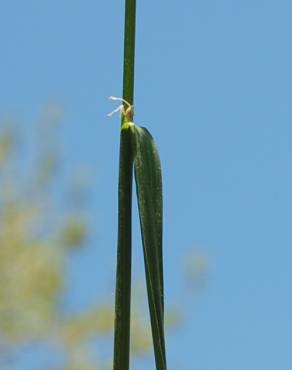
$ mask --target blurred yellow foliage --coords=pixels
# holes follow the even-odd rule
[[[101,361],[92,348],[92,342],[101,338],[107,339],[113,335],[113,308],[106,304],[96,304],[73,316],[61,310],[60,301],[65,289],[65,275],[67,259],[73,248],[80,247],[88,235],[88,227],[82,206],[82,191],[73,187],[66,193],[73,195],[73,209],[65,209],[52,201],[49,185],[59,179],[55,175],[60,162],[56,131],[58,127],[57,122],[59,115],[58,108],[51,111],[48,106],[38,126],[39,135],[46,138],[45,142],[37,141],[33,147],[24,150],[32,150],[34,158],[33,171],[23,159],[21,136],[18,132],[17,147],[13,131],[9,125],[0,125],[0,136],[0,205],[0,331],[1,335],[0,350],[4,355],[0,361],[0,369],[10,369],[5,362],[6,353],[11,362],[16,351],[23,346],[38,342],[53,344],[53,351],[61,354],[62,361],[54,366],[54,370],[92,370],[105,369],[111,363],[111,359]],[[144,312],[134,303],[132,326],[132,355],[145,355],[152,345],[150,331],[145,328]],[[84,184],[83,177],[78,183]]]

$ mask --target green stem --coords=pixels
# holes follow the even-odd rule
[[[114,370],[129,370],[130,334],[130,312],[131,290],[131,252],[132,246],[131,235],[132,191],[133,163],[131,147],[131,139],[130,130],[121,130],[120,151],[119,184],[118,238],[117,259],[116,286],[115,321],[114,359]]]
[[[132,225],[132,189],[133,167],[133,156],[130,130],[121,130],[120,143],[119,187],[118,234],[116,286],[115,319],[114,360],[113,370],[129,370],[130,346],[130,317],[131,295],[131,261],[132,239],[131,233]],[[124,56],[123,89],[123,98],[131,104],[133,104],[134,92],[134,73],[135,51],[135,29],[136,7],[136,0],[126,0],[125,7]],[[123,118],[121,124],[123,123]]]
[[[125,17],[124,40],[124,59],[123,82],[123,99],[127,101],[132,105],[134,100],[134,75],[135,53],[135,37],[136,15],[136,0],[125,0]]]

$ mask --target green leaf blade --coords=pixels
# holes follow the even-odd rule
[[[134,156],[134,165],[137,195],[141,229],[143,246],[145,266],[147,288],[150,314],[154,349],[157,370],[166,370],[165,338],[164,337],[164,299],[163,276],[162,230],[163,226],[162,220],[163,212],[162,185],[161,167],[159,155],[156,145],[151,135],[147,129],[139,127],[135,125],[130,128],[133,134]]]

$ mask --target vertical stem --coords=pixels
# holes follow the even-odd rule
[[[118,226],[117,268],[116,279],[115,325],[114,354],[114,359],[113,370],[129,370],[130,346],[130,317],[131,295],[131,260],[132,238],[131,234],[132,224],[132,189],[133,167],[133,159],[131,137],[129,130],[121,130],[120,143],[119,185]],[[124,60],[123,83],[123,98],[131,104],[133,104],[134,94],[134,73],[135,51],[135,29],[136,7],[136,0],[125,0],[125,18],[124,41]]]
[[[134,97],[134,75],[135,53],[135,37],[136,15],[136,0],[125,0],[125,17],[124,40],[124,59],[123,82],[123,98],[131,104],[133,105]]]
[[[131,292],[131,256],[132,242],[131,231],[132,227],[131,223],[132,203],[132,185],[133,163],[131,147],[131,139],[130,130],[121,130],[120,149],[119,185],[118,236],[117,259],[116,284],[115,319],[114,359],[114,370],[129,370],[130,336],[130,314]]]

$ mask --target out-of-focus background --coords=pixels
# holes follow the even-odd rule
[[[291,114],[292,82],[291,18],[292,4],[286,0],[228,0],[182,1],[137,1],[136,95],[135,100],[136,122],[147,126],[156,138],[161,154],[164,178],[165,212],[165,274],[167,317],[167,342],[169,369],[204,370],[270,370],[291,368],[292,312],[291,286],[292,235]],[[3,0],[0,13],[0,184],[0,368],[6,370],[102,370],[111,368],[113,337],[112,333],[116,254],[118,154],[119,150],[119,118],[105,117],[116,106],[106,98],[111,95],[121,96],[124,1],[62,0],[41,1],[33,0],[19,1]],[[154,369],[145,292],[141,245],[135,207],[134,238],[134,272],[132,366],[136,370]]]

